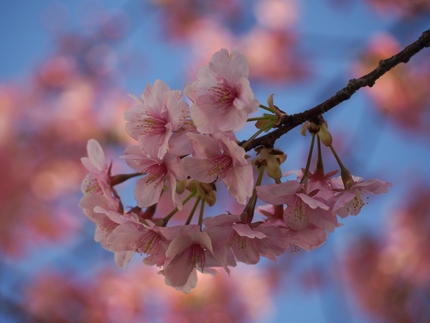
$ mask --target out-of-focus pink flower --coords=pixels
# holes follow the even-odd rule
[[[183,160],[186,171],[191,178],[204,183],[210,183],[220,179],[225,183],[231,196],[232,196],[241,204],[246,204],[246,198],[252,196],[253,184],[253,175],[252,166],[249,161],[245,158],[245,150],[241,147],[227,135],[222,133],[215,133],[212,137],[198,134],[190,134],[188,135],[195,151],[195,157],[188,157]]]
[[[188,117],[189,111],[187,103],[182,100],[182,92],[177,90],[171,90],[162,80],[156,80],[153,86],[148,84],[141,98],[134,98],[139,103],[125,112],[125,118],[128,122],[126,125],[126,130],[133,138],[138,139],[140,144],[149,155],[154,158],[163,159],[169,148],[169,140],[174,132],[181,129]]]
[[[154,0],[152,2],[160,7],[163,15],[162,19],[165,32],[169,38],[179,39],[184,38],[188,39],[193,37],[195,34],[200,32],[206,22],[220,21],[222,26],[227,25],[240,18],[245,5],[239,1],[223,0],[216,1],[186,0],[180,2],[169,0]]]
[[[296,82],[308,76],[311,72],[305,56],[297,50],[297,35],[295,35],[293,30],[287,30],[283,27],[276,30],[268,30],[256,24],[241,40],[240,46],[245,53],[251,67],[250,77],[266,83],[272,83],[284,84],[287,82]]]
[[[171,241],[179,232],[179,227],[162,227],[156,226],[151,220],[145,220],[142,222],[132,218],[130,220],[119,225],[112,231],[107,240],[107,249],[115,252],[130,251],[147,254],[147,257],[143,260],[146,265],[155,265],[161,267],[166,260],[166,251]]]
[[[110,166],[106,163],[103,149],[95,139],[90,139],[87,144],[87,149],[88,157],[81,158],[83,165],[91,172],[86,175],[82,183],[81,189],[84,194],[90,193],[95,194],[103,194],[108,200],[109,205],[112,209],[118,207],[118,198],[114,196],[110,182]]]
[[[342,258],[342,266],[345,270],[348,287],[352,290],[361,308],[373,316],[384,322],[428,322],[430,317],[429,307],[430,293],[430,259],[428,254],[430,222],[429,218],[430,192],[428,187],[417,187],[401,199],[400,204],[393,207],[387,218],[387,223],[383,226],[386,234],[378,232],[378,236],[362,235],[346,249]]]
[[[104,248],[108,249],[108,244],[107,239],[114,229],[120,224],[129,221],[133,214],[129,215],[122,213],[120,209],[116,208],[112,209],[107,198],[103,195],[87,193],[82,198],[79,205],[90,220],[96,224],[96,229],[94,238],[96,242],[100,242]],[[135,251],[124,250],[124,251],[115,252],[115,260],[119,267],[124,267],[130,261],[133,256]]]
[[[374,103],[374,107],[382,114],[389,117],[398,125],[402,128],[415,132],[419,131],[424,132],[428,132],[430,121],[428,110],[428,106],[430,102],[430,94],[427,90],[430,83],[430,74],[428,69],[423,68],[429,61],[425,58],[421,61],[418,57],[418,61],[414,60],[407,65],[399,65],[382,78],[378,80],[378,87],[368,88],[365,91]],[[386,33],[382,33],[376,35],[370,42],[368,46],[364,51],[359,62],[355,65],[354,72],[355,75],[361,75],[368,72],[376,67],[381,59],[385,59],[393,55],[401,50],[402,46],[393,35]],[[422,84],[418,88],[416,84]]]
[[[409,18],[422,14],[422,13],[430,10],[430,2],[423,0],[414,1],[406,0],[366,0],[376,11],[382,15],[388,15],[393,16],[393,14]]]
[[[209,134],[221,131],[237,131],[243,128],[245,124],[249,114],[255,112],[259,106],[259,102],[255,99],[248,80],[249,70],[248,63],[245,56],[240,50],[235,48],[229,53],[225,48],[214,54],[208,66],[201,68],[197,76],[198,80],[193,82],[191,86],[186,86],[185,92],[193,102],[191,109],[191,117],[199,132]]]
[[[324,230],[309,222],[306,227],[305,227],[300,230],[296,230],[286,227],[280,226],[281,229],[287,241],[290,245],[299,247],[304,249],[310,251],[315,248],[319,248],[327,239],[327,232]]]

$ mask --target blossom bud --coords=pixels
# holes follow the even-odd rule
[[[258,156],[253,160],[253,164],[258,167],[262,166],[266,166],[266,171],[269,177],[276,179],[280,179],[282,176],[282,171],[280,165],[286,160],[287,156],[280,150],[272,148],[267,148],[263,147],[263,148],[256,149]]]
[[[320,127],[318,134],[319,137],[324,145],[328,147],[332,145],[332,138],[331,134],[325,124],[321,124]]]
[[[305,136],[307,131],[312,134],[314,134],[318,132],[320,128],[320,125],[313,122],[307,121],[303,124],[303,125],[300,130],[301,135]]]
[[[199,182],[195,180],[193,180],[187,184],[186,188],[191,191],[197,190],[198,195],[203,199],[205,199],[206,203],[210,206],[213,206],[216,202],[216,187],[214,183],[205,183]]]
[[[185,181],[177,181],[176,192],[177,194],[181,194],[186,190],[187,186],[187,180],[183,180]]]

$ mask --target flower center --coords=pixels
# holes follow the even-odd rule
[[[195,244],[190,247],[190,249],[189,254],[187,262],[187,266],[191,266],[190,265],[194,267],[198,266],[202,269],[204,268],[205,262],[205,255],[204,250],[200,245],[196,244]]]
[[[297,229],[297,227],[300,227],[305,224],[308,220],[308,218],[303,209],[303,202],[299,199],[294,202],[296,203],[287,204],[287,208],[285,210],[285,216],[294,221],[293,223],[289,222],[293,229]]]
[[[355,212],[359,212],[364,205],[365,204],[360,193],[358,192],[356,192],[356,194],[352,200],[350,202],[350,206],[353,210]]]
[[[142,133],[161,134],[162,134],[166,131],[166,127],[165,126],[167,122],[165,119],[159,116],[156,116],[152,114],[147,112],[146,115],[146,119],[145,117],[142,121],[142,125],[143,129]]]
[[[91,192],[92,193],[101,194],[103,193],[98,180],[97,176],[92,173],[89,173],[84,179],[83,184],[82,186],[85,193]]]
[[[162,180],[163,180],[165,176],[167,173],[167,169],[165,165],[164,164],[158,165],[160,164],[155,164],[150,166],[143,170],[144,171],[142,172],[147,174],[146,179],[146,183],[149,184],[155,182],[155,184],[157,184]]]
[[[224,155],[218,158],[217,158],[213,161],[213,165],[209,170],[207,176],[209,176],[218,175],[222,177],[226,171],[230,169],[232,166],[232,159],[229,155]]]
[[[230,85],[218,83],[217,85],[210,88],[208,89],[215,95],[216,99],[212,106],[214,108],[222,108],[227,107],[232,105],[234,100],[238,96],[238,92],[233,88]]]
[[[159,234],[151,230],[150,230],[144,234],[139,241],[137,251],[147,254],[153,252],[154,248],[158,247],[159,244],[161,240],[161,238]]]

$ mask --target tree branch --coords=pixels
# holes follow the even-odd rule
[[[356,91],[363,87],[372,87],[379,78],[400,63],[407,63],[410,58],[426,47],[430,47],[430,30],[427,30],[414,42],[398,53],[387,59],[380,61],[378,66],[371,72],[357,79],[351,79],[346,86],[324,102],[310,109],[300,113],[289,115],[283,117],[279,127],[273,131],[267,134],[253,140],[247,144],[246,149],[248,151],[259,146],[273,147],[277,139],[299,125],[306,121],[317,117],[330,110],[344,101],[349,99]]]

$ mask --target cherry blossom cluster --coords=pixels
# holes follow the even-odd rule
[[[83,195],[80,205],[89,219],[96,224],[95,240],[114,253],[116,263],[123,268],[137,252],[144,255],[143,262],[147,265],[160,267],[159,273],[164,276],[166,284],[188,293],[197,285],[197,271],[212,274],[221,268],[228,272],[239,262],[256,265],[262,256],[274,260],[288,249],[294,251],[300,248],[311,250],[320,246],[326,241],[327,234],[339,226],[337,216],[357,215],[364,204],[363,195],[385,193],[391,184],[377,179],[366,181],[351,175],[341,162],[332,145],[332,138],[322,117],[304,124],[302,133],[310,132],[312,139],[308,161],[302,171],[296,172],[297,180],[281,181],[288,174],[281,171],[280,165],[287,159],[282,151],[269,147],[257,147],[253,160],[247,153],[246,145],[263,132],[277,127],[284,113],[273,104],[273,96],[268,97],[268,106],[261,105],[255,98],[250,86],[248,61],[239,49],[229,51],[223,49],[214,54],[208,65],[199,70],[196,81],[184,88],[188,103],[180,90],[172,90],[161,80],[147,86],[140,98],[135,97],[136,105],[125,112],[126,130],[137,143],[127,147],[122,157],[135,172],[130,174],[111,175],[111,164],[106,161],[103,149],[95,139],[89,139],[87,146],[88,157],[81,158],[89,172],[82,184]],[[223,183],[231,197],[243,206],[243,211],[209,216],[205,216],[205,209],[216,204],[219,181]],[[125,210],[115,186],[133,177],[138,177],[134,189],[135,207]],[[321,144],[330,148],[340,167],[341,177],[333,178],[335,171],[325,175],[321,155]],[[258,131],[247,141],[240,145],[235,133],[241,130],[247,122],[255,122]],[[173,220],[175,215],[187,203],[194,203],[187,220],[182,223]],[[170,200],[174,208],[169,214],[160,214],[157,208],[162,196]],[[315,170],[312,174],[309,169],[315,141],[317,144],[317,158]],[[266,112],[260,117],[248,117],[260,108]],[[273,184],[261,185],[264,175],[274,180]],[[259,211],[260,219],[254,219],[255,210]]]

